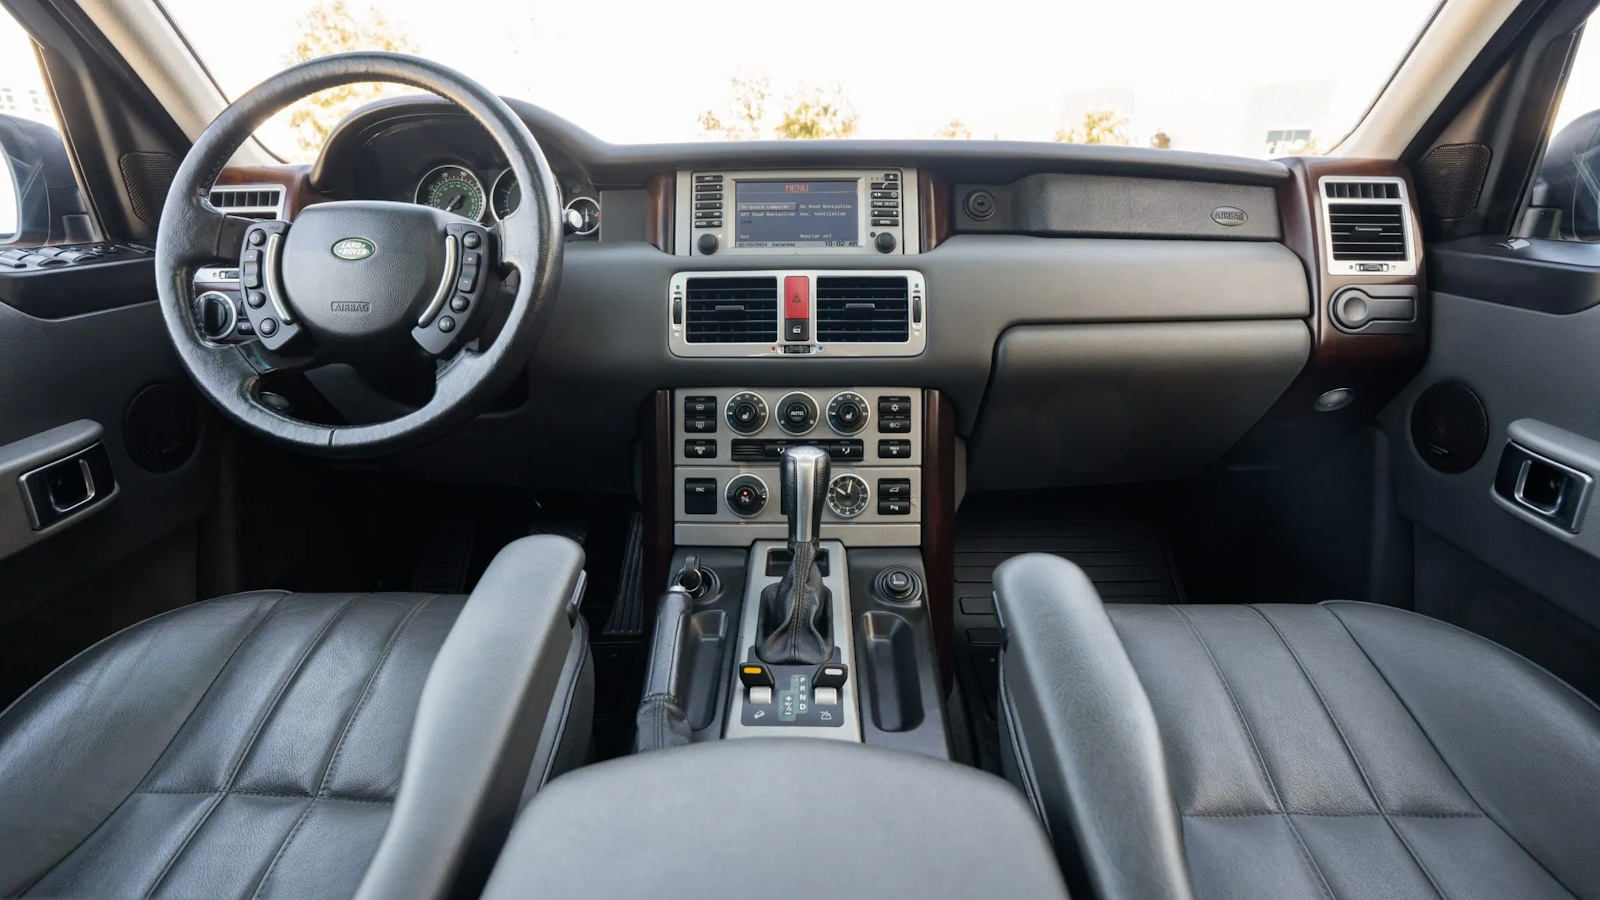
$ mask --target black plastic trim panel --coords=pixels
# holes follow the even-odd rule
[[[28,315],[43,319],[60,319],[150,302],[156,299],[153,253],[139,256],[91,263],[78,263],[57,268],[12,270],[0,268],[0,302]]]
[[[1274,186],[1289,181],[1289,170],[1279,162],[1213,154],[1143,148],[1008,141],[888,140],[771,141],[702,142],[667,144],[610,144],[545,109],[507,97],[506,101],[550,151],[580,162],[596,185],[641,184],[660,172],[684,169],[722,169],[905,166],[947,170],[967,181],[1008,181],[1041,171],[1064,171]],[[358,111],[341,122],[330,135],[311,173],[312,186],[326,193],[350,166],[349,154],[359,153],[376,129],[454,114],[453,107],[435,97],[381,100]]]
[[[957,185],[951,205],[956,232],[1015,233],[1058,236],[1100,236],[1226,240],[1280,240],[1281,228],[1275,188],[1267,186],[1119,176],[1050,173],[1026,176],[1007,185]]]
[[[1428,246],[1427,251],[1429,285],[1432,290],[1497,304],[1559,315],[1573,314],[1600,305],[1600,245],[1556,240],[1474,236]]]

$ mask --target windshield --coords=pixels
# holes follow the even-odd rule
[[[497,0],[442,4],[434,0],[276,0],[268,17],[259,4],[212,0],[160,0],[230,99],[295,61],[346,50],[383,49],[417,53],[462,71],[498,92],[540,105],[613,143],[805,137],[1001,139],[1155,146],[1260,157],[1326,152],[1356,124],[1437,4],[1437,0],[1136,0],[1043,3],[1038,0],[988,0],[951,4],[882,0],[872,4],[821,2],[802,6],[717,0],[686,4],[592,0],[583,3]],[[362,84],[307,101],[263,127],[258,137],[284,159],[310,161],[334,122],[361,103],[402,90]]]

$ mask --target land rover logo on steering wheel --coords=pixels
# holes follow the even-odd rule
[[[375,251],[375,246],[372,242],[362,238],[350,237],[336,242],[332,248],[332,253],[338,258],[349,261],[358,261],[371,256]]]

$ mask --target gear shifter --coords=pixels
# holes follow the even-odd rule
[[[832,658],[834,647],[825,632],[831,599],[817,563],[822,512],[829,478],[829,454],[816,447],[802,446],[786,449],[781,461],[781,488],[788,516],[788,543],[791,556],[789,567],[781,581],[762,592],[757,655],[768,664],[820,664]]]

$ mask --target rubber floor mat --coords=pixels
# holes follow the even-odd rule
[[[992,577],[996,567],[1011,557],[1036,551],[1064,557],[1083,568],[1107,603],[1181,603],[1184,599],[1152,495],[1138,489],[986,494],[967,499],[958,513],[955,540],[955,643],[957,672],[962,684],[979,765],[998,772],[998,662],[1001,636],[994,610]]]

